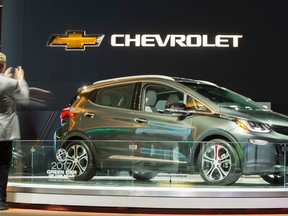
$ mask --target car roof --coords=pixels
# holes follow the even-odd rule
[[[143,79],[162,79],[179,82],[180,83],[195,83],[200,84],[215,85],[216,87],[216,84],[206,81],[201,80],[197,80],[180,77],[174,77],[163,75],[137,75],[133,76],[127,76],[109,79],[108,79],[97,81],[90,85],[86,86],[84,86],[78,89],[78,92],[80,92],[86,89],[89,90],[87,89],[93,88],[98,85],[105,85],[110,83],[113,84],[124,81],[140,81]]]

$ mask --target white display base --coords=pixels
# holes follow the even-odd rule
[[[118,207],[135,208],[196,209],[249,209],[254,208],[261,209],[288,208],[288,190],[284,187],[274,187],[259,181],[259,178],[254,178],[245,179],[246,183],[248,179],[248,186],[242,183],[243,179],[233,186],[213,187],[206,187],[198,177],[199,182],[197,186],[197,177],[195,184],[190,182],[190,185],[186,185],[187,179],[180,181],[184,178],[180,176],[173,179],[174,183],[169,184],[170,180],[165,176],[160,176],[152,180],[161,186],[145,186],[133,185],[133,179],[127,176],[119,177],[95,177],[88,185],[84,183],[79,185],[79,182],[62,183],[52,184],[50,178],[50,183],[34,183],[46,177],[35,177],[28,183],[19,183],[10,181],[8,185],[8,202],[14,203],[59,205],[74,206],[101,207]],[[126,186],[118,186],[114,185],[115,180],[131,181],[132,185]],[[93,185],[94,182],[104,181],[105,185]],[[253,187],[253,182],[255,182],[256,188]],[[195,187],[186,187],[193,185]]]

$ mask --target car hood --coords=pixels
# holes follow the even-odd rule
[[[235,117],[248,119],[252,121],[261,122],[270,125],[288,126],[288,116],[269,110],[236,110],[225,108],[221,108],[220,111],[221,114],[223,114]]]

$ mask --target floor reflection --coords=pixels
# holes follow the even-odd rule
[[[284,184],[279,186],[271,185],[266,182],[261,178],[257,176],[244,176],[240,178],[237,182],[232,185],[228,186],[219,186],[209,185],[205,184],[199,175],[185,175],[160,173],[154,178],[148,181],[142,181],[136,180],[127,173],[122,172],[117,176],[96,176],[92,179],[88,181],[76,181],[67,177],[62,177],[34,176],[9,176],[9,183],[36,184],[62,185],[89,186],[101,187],[105,186],[114,187],[144,187],[165,188],[169,187],[178,188],[238,188],[284,188]]]

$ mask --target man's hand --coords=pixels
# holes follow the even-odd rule
[[[19,80],[23,80],[24,78],[24,71],[21,66],[17,66],[19,67],[15,68],[14,77],[14,79]]]
[[[4,72],[4,76],[11,78],[12,78],[13,74],[13,72],[12,74],[13,69],[14,68],[10,67]]]

